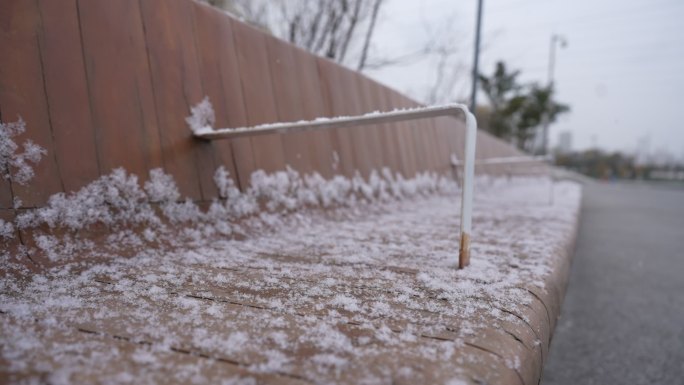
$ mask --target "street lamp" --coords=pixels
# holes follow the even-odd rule
[[[552,34],[550,42],[550,50],[547,85],[551,90],[554,83],[555,58],[556,50],[556,45],[559,45],[561,49],[567,47],[568,43],[566,38],[560,35],[556,34]],[[541,151],[543,156],[547,154],[548,140],[549,119],[548,113],[544,115],[543,122],[543,128],[542,135],[543,142]],[[547,100],[547,104],[548,102],[551,100]]]

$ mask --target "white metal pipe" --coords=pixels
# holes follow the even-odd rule
[[[461,203],[461,232],[459,254],[459,267],[463,268],[469,264],[470,256],[470,239],[472,219],[472,207],[477,123],[475,117],[464,104],[451,104],[447,105],[402,109],[386,112],[374,112],[358,116],[348,116],[332,118],[319,118],[315,120],[266,124],[248,127],[214,129],[210,127],[193,128],[194,136],[201,139],[210,140],[229,139],[231,138],[279,133],[283,134],[294,132],[353,127],[371,124],[378,124],[447,116],[460,117],[461,113],[465,115],[466,129],[466,141]]]
[[[474,163],[476,166],[483,165],[506,164],[525,163],[548,162],[552,160],[550,156],[517,156],[513,157],[500,157],[480,159],[476,159]],[[452,165],[462,167],[464,163],[459,161],[452,161]]]
[[[465,108],[464,112],[466,116],[466,132],[465,155],[465,161],[463,173],[461,214],[461,229],[459,255],[459,268],[463,268],[470,264],[470,240],[472,224],[472,210],[474,183],[474,173],[477,127],[476,117]]]

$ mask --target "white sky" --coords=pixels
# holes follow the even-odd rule
[[[552,126],[550,136],[552,145],[557,142],[558,133],[567,130],[572,132],[574,150],[595,146],[634,153],[639,143],[651,153],[665,150],[679,159],[684,159],[684,101],[681,95],[684,89],[684,0],[484,0],[481,72],[492,73],[496,60],[503,59],[511,69],[520,69],[522,81],[546,82],[550,40],[552,33],[562,34],[568,41],[568,47],[557,51],[555,78],[558,100],[571,105],[572,111]],[[427,40],[426,26],[450,25],[452,37],[459,41],[459,59],[464,67],[462,84],[457,87],[456,99],[468,100],[475,17],[477,0],[387,0],[378,28],[374,48],[384,56],[393,56],[413,51]],[[410,65],[373,71],[367,73],[380,81],[420,99],[430,82],[432,63],[421,62]],[[481,94],[478,98],[482,103],[485,99]]]

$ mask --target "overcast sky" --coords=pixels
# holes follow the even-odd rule
[[[522,71],[521,80],[546,82],[550,40],[552,33],[563,35],[568,41],[568,47],[558,50],[555,77],[558,100],[571,106],[572,112],[553,125],[550,136],[552,145],[557,142],[558,132],[572,131],[574,149],[585,149],[594,145],[611,150],[621,150],[633,153],[639,144],[653,153],[665,150],[681,161],[684,157],[684,63],[684,0],[484,0],[483,23],[483,52],[481,58],[481,72],[491,73],[496,61],[502,59],[511,67]],[[468,99],[476,7],[477,0],[387,0],[375,39],[375,48],[387,57],[415,50],[429,38],[425,28],[441,28],[448,24],[453,39],[459,41],[459,60],[464,67],[463,82],[457,87],[456,96],[462,100]],[[433,63],[419,62],[411,65],[371,71],[369,75],[386,84],[420,99],[431,80]]]

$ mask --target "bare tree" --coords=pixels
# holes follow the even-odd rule
[[[359,70],[365,69],[369,61],[369,52],[377,20],[384,0],[322,0],[318,1],[296,0],[232,0],[236,11],[248,21],[269,30],[276,35],[311,52],[324,56],[334,61],[352,66]]]
[[[457,19],[456,15],[452,15],[446,17],[441,24],[432,25],[428,23],[424,22],[424,29],[426,33],[428,42],[423,49],[425,57],[432,62],[431,67],[435,68],[432,72],[432,82],[428,87],[425,93],[424,99],[426,103],[431,104],[450,102],[454,100],[455,88],[463,78],[463,74],[466,73],[467,66],[459,59],[459,45],[456,38],[457,34],[453,20]]]
[[[426,67],[430,68],[430,83],[413,94],[428,104],[450,102],[454,100],[457,86],[462,85],[467,66],[458,55],[460,54],[456,30],[459,24],[453,22],[459,18],[455,14],[445,15],[439,23],[424,21],[425,41],[417,47],[387,52],[373,46],[373,38],[386,0],[203,0],[220,6],[238,15],[246,21],[263,29],[308,51],[330,59],[360,71],[371,71],[393,66],[406,66],[418,63],[427,63]]]

